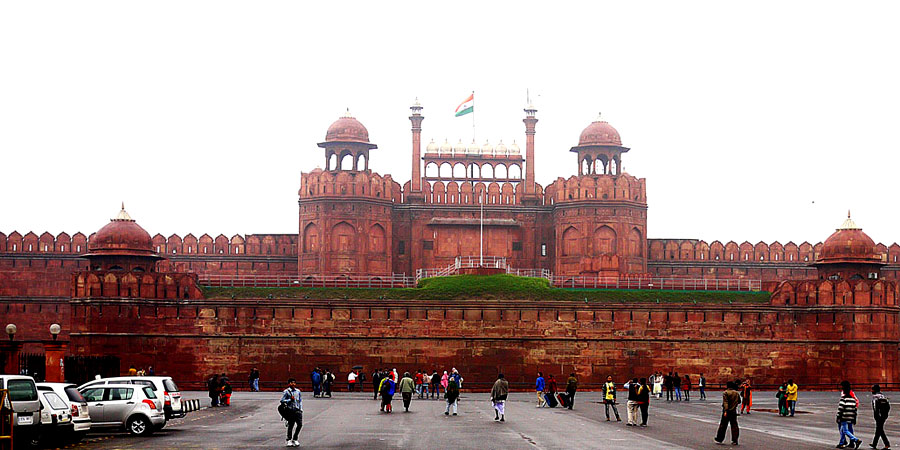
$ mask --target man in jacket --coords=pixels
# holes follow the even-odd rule
[[[737,409],[741,402],[740,395],[737,391],[737,386],[732,380],[726,383],[726,389],[723,393],[722,414],[718,430],[715,439],[716,442],[720,444],[724,442],[726,431],[730,423],[731,427],[732,445],[738,445],[739,433],[739,428],[737,420]]]
[[[310,375],[313,388],[314,397],[320,397],[322,377],[320,369],[317,367],[312,371]]]
[[[287,421],[287,431],[286,446],[291,447],[299,447],[299,442],[298,440],[300,431],[302,427],[302,399],[300,390],[296,386],[296,382],[294,378],[288,378],[288,388],[283,391],[283,395],[280,401],[283,418]]]
[[[507,380],[506,381],[502,372],[498,377],[493,386],[491,392],[491,401],[495,410],[495,421],[505,422],[505,402],[508,396],[509,388]]]
[[[700,396],[700,400],[705,400],[706,398],[705,390],[706,386],[706,380],[703,373],[701,373],[699,378],[698,385]]]
[[[790,416],[793,417],[795,412],[795,406],[798,399],[798,386],[794,383],[792,379],[789,379],[786,390],[787,398],[787,406],[790,411]]]
[[[260,373],[255,366],[250,372],[249,377],[249,382],[251,391],[255,392],[259,392],[259,385]]]
[[[637,419],[639,412],[638,394],[640,386],[637,378],[633,378],[627,385],[628,392],[627,403],[627,426],[637,426]]]
[[[602,387],[602,397],[604,401],[606,418],[606,421],[610,421],[610,417],[609,412],[611,406],[617,421],[621,421],[616,405],[616,387],[610,374]]]
[[[399,387],[402,397],[404,407],[406,412],[408,412],[410,403],[411,403],[412,395],[416,389],[415,383],[409,372],[405,372],[403,377],[400,382]]]
[[[379,392],[380,384],[381,380],[383,376],[383,372],[379,369],[377,369],[373,372],[372,377],[373,388],[374,394],[373,399],[377,400]]]
[[[880,437],[883,441],[885,448],[889,450],[890,446],[889,441],[884,432],[884,424],[888,416],[888,413],[890,409],[890,404],[886,397],[881,392],[880,386],[876,384],[871,387],[872,395],[872,402],[876,429],[872,444],[870,444],[870,448],[876,448]]]
[[[637,400],[639,406],[641,417],[641,427],[646,427],[647,425],[649,413],[649,401],[651,393],[651,388],[648,384],[646,378],[640,378],[640,386],[638,391]]]
[[[536,384],[536,392],[538,401],[536,407],[540,408],[546,405],[546,402],[544,398],[545,382],[544,377],[543,379],[542,374],[540,371],[537,373]]]
[[[840,441],[836,448],[859,448],[862,441],[855,436],[852,431],[852,425],[856,424],[858,406],[858,402],[852,393],[850,384],[847,380],[841,382],[842,395],[839,402],[836,420],[838,424],[840,432]]]
[[[574,399],[577,389],[578,381],[574,372],[570,374],[567,380],[566,387],[566,391],[568,399],[568,409],[571,410],[573,409]]]

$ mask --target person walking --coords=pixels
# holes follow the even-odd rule
[[[392,413],[392,406],[391,404],[393,395],[394,395],[396,386],[391,376],[385,376],[380,383],[379,391],[382,397],[381,406],[381,411],[388,413]]]
[[[885,449],[890,449],[890,443],[884,431],[884,424],[888,417],[890,409],[890,402],[881,392],[880,384],[876,384],[871,387],[872,397],[872,402],[874,417],[876,428],[872,444],[870,444],[870,448],[876,448],[880,437],[883,441]]]
[[[685,374],[682,383],[682,389],[684,396],[684,400],[688,402],[690,401],[690,392],[692,387],[690,378],[688,374]]]
[[[401,394],[405,411],[405,412],[409,412],[409,408],[412,398],[412,396],[416,389],[415,382],[411,376],[409,372],[405,372],[403,377],[400,382],[399,386],[399,390]]]
[[[219,402],[218,403],[219,395],[219,382],[218,375],[214,374],[207,381],[207,388],[211,403],[210,407],[217,407]]]
[[[787,397],[786,388],[787,383],[785,382],[780,385],[775,395],[778,400],[778,409],[779,415],[784,416],[788,415],[787,403],[786,398]]]
[[[740,414],[743,414],[746,407],[747,414],[751,414],[752,398],[752,391],[750,379],[748,378],[741,384],[740,389],[742,400],[740,410]]]
[[[856,424],[857,414],[857,401],[851,393],[850,383],[845,380],[841,382],[842,395],[839,402],[836,420],[838,424],[840,433],[840,441],[836,448],[859,448],[862,441],[855,436],[852,431],[852,425]]]
[[[458,409],[459,388],[458,381],[454,378],[450,378],[445,392],[445,396],[447,403],[447,408],[444,414],[449,415],[452,409],[452,415],[456,417]]]
[[[793,381],[793,379],[789,379],[786,387],[787,399],[786,398],[788,408],[790,412],[790,417],[794,417],[796,403],[798,399],[798,392],[799,388]]]
[[[700,400],[706,400],[705,387],[706,389],[706,378],[705,378],[703,373],[701,373],[698,381],[698,385],[700,396]]]
[[[573,409],[575,395],[577,390],[578,381],[573,371],[567,379],[566,388],[566,392],[568,399],[567,406],[569,410]]]
[[[357,378],[358,377],[356,373],[352,370],[348,373],[348,392],[354,392],[355,387]]]
[[[675,401],[682,401],[681,383],[681,379],[677,371],[673,373],[672,379],[675,396]]]
[[[310,376],[313,388],[314,398],[317,398],[321,396],[321,392],[322,374],[320,369],[317,366],[310,374]]]
[[[419,397],[421,399],[426,399],[429,397],[429,393],[430,387],[432,383],[432,376],[426,371],[422,373],[423,380],[422,385],[422,391]]]
[[[609,411],[611,406],[618,423],[621,421],[616,405],[616,388],[611,375],[610,374],[602,387],[602,394],[605,407],[606,421],[610,421],[610,416]]]
[[[637,397],[641,418],[641,427],[646,427],[649,416],[649,405],[651,393],[651,389],[647,382],[647,378],[641,378]]]
[[[302,426],[302,399],[301,392],[296,386],[296,380],[293,378],[288,378],[288,387],[284,390],[280,403],[279,411],[282,413],[282,417],[287,421],[287,433],[285,447],[299,447],[299,436]]]
[[[538,399],[536,407],[540,408],[546,405],[546,401],[544,398],[545,385],[545,381],[540,370],[537,374],[536,382],[535,386],[537,398]]]
[[[674,384],[672,380],[672,373],[670,372],[664,376],[664,385],[666,392],[666,401],[669,402],[673,401],[674,398],[673,393],[674,388]]]
[[[554,398],[558,392],[558,384],[553,375],[551,373],[546,381],[547,396]]]
[[[323,377],[323,382],[324,390],[323,395],[327,395],[330,399],[332,396],[332,389],[335,379],[335,377],[327,368]]]
[[[491,400],[495,413],[495,421],[504,422],[505,420],[505,403],[507,399],[509,390],[508,382],[502,373],[500,373],[491,390]]]
[[[724,442],[726,431],[729,425],[729,423],[731,427],[732,445],[738,445],[739,435],[739,428],[737,418],[737,409],[740,403],[740,395],[737,391],[737,385],[732,381],[726,382],[726,389],[723,393],[722,414],[716,437],[713,439],[720,444]]]
[[[658,398],[662,399],[663,383],[663,376],[661,372],[656,372],[653,377],[653,394]]]
[[[415,374],[415,391],[419,399],[422,399],[423,392],[424,376],[421,369]]]
[[[250,387],[252,392],[259,392],[259,385],[260,373],[255,366],[250,372],[249,377],[248,376]]]
[[[440,394],[441,378],[438,373],[437,370],[433,370],[431,377],[432,389],[432,393],[431,395],[433,399],[440,399]]]
[[[627,404],[627,426],[637,426],[637,418],[639,413],[638,394],[639,388],[640,386],[637,378],[634,378],[625,386],[628,391]]]

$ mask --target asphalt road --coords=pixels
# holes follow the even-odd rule
[[[409,414],[404,412],[398,394],[394,401],[394,414],[383,414],[371,395],[339,393],[332,399],[316,399],[304,392],[304,426],[300,437],[301,447],[394,449],[399,448],[510,449],[566,449],[581,448],[702,449],[723,448],[713,442],[721,409],[721,393],[709,393],[709,401],[674,402],[652,401],[648,428],[625,427],[625,404],[618,406],[624,422],[606,422],[599,392],[578,393],[574,410],[535,408],[534,394],[514,393],[507,403],[507,422],[496,423],[488,394],[464,392],[460,402],[460,415],[444,416],[445,402],[437,400],[413,400]],[[68,448],[91,449],[201,448],[206,449],[284,447],[285,429],[276,410],[280,393],[234,393],[231,408],[208,408],[171,421],[165,429],[149,437],[132,437],[123,433],[89,435],[85,442]],[[744,448],[811,449],[833,448],[840,439],[834,422],[838,392],[812,393],[801,391],[797,415],[790,419],[775,414],[776,400],[772,392],[754,392],[754,414],[739,416],[741,432],[740,445]],[[868,393],[856,392],[860,399],[860,421],[855,430],[867,449],[874,431]],[[886,426],[888,435],[900,442],[900,421],[892,417]],[[203,398],[203,393],[186,393],[186,398]],[[888,396],[900,403],[900,394]]]

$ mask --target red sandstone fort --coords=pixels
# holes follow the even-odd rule
[[[412,175],[405,185],[368,169],[369,157],[378,153],[362,123],[348,114],[331,124],[322,143],[325,166],[302,174],[299,196],[299,224],[297,234],[151,236],[124,211],[94,234],[0,233],[0,316],[18,330],[1,349],[4,372],[19,370],[27,354],[46,352],[46,360],[113,357],[113,372],[147,364],[190,384],[211,373],[243,374],[256,365],[270,381],[306,373],[317,365],[345,374],[351,367],[458,368],[472,381],[490,381],[500,369],[514,381],[529,381],[535,373],[578,373],[584,382],[675,369],[682,373],[706,373],[710,381],[749,375],[762,384],[793,378],[806,386],[828,386],[847,377],[860,382],[900,383],[897,288],[900,246],[876,244],[849,217],[822,243],[759,243],[648,238],[646,181],[621,170],[628,151],[616,129],[601,119],[587,125],[572,148],[575,173],[543,187],[535,182],[536,108],[525,108],[524,153],[516,143],[428,143],[422,151],[423,108],[416,102],[410,111]],[[463,258],[478,267],[546,277],[561,287],[626,286],[628,282],[694,289],[714,283],[760,288],[773,293],[768,304],[692,303],[603,303],[493,300],[423,301],[336,299],[205,299],[200,286],[275,282],[302,285],[408,283],[413,277],[459,270]],[[46,331],[51,323],[61,323],[63,331],[54,345]],[[48,365],[47,376],[76,377],[71,372]]]

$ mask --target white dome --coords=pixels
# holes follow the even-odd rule
[[[510,154],[516,155],[521,154],[521,151],[519,147],[514,140],[509,149]]]
[[[508,150],[506,146],[504,145],[502,139],[494,149],[495,154],[504,156],[508,154]]]
[[[489,141],[486,140],[485,144],[481,147],[481,153],[487,155],[492,154],[493,152],[493,147],[490,145]]]
[[[426,146],[426,153],[437,153],[438,149],[438,145],[435,143],[433,139],[432,139],[430,143]]]
[[[452,146],[449,143],[447,139],[445,139],[445,141],[440,147],[440,153],[443,154],[450,154],[452,150]]]
[[[467,151],[468,154],[476,154],[480,153],[480,148],[473,139],[473,142],[468,146]]]
[[[466,154],[466,148],[465,143],[464,145],[461,139],[460,139],[458,143],[453,147],[453,153],[456,155]]]

